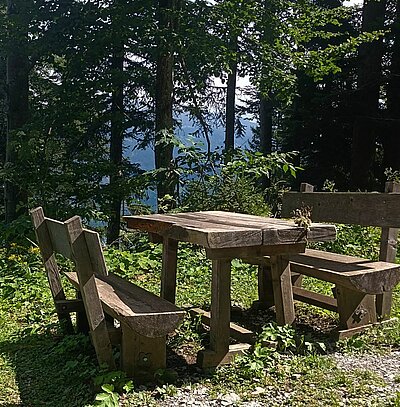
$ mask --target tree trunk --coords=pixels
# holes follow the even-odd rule
[[[0,157],[1,165],[4,166],[5,160],[6,143],[7,135],[7,113],[6,109],[7,103],[7,92],[6,88],[7,74],[7,58],[0,56]]]
[[[7,98],[6,84],[7,78],[7,62],[6,57],[0,56],[0,165],[4,168],[5,161],[5,157],[7,134],[7,110],[6,112]],[[0,202],[5,203],[4,188],[5,186],[1,185],[0,194],[2,201]]]
[[[124,47],[122,43],[115,51],[112,60],[112,68],[114,77],[113,82],[113,89],[111,111],[111,124],[110,147],[110,160],[112,168],[110,175],[110,217],[107,232],[107,244],[111,244],[117,241],[120,230],[121,208],[123,197],[121,193],[122,171],[121,165],[123,156],[124,126],[124,102],[123,81],[121,78],[124,68]]]
[[[265,157],[272,152],[272,148],[273,118],[272,116],[273,112],[273,105],[271,99],[263,95],[260,95],[259,127],[259,150]],[[265,189],[270,186],[269,178],[266,176],[261,177],[261,185],[263,189]]]
[[[400,105],[399,101],[400,93],[400,0],[397,0],[396,7],[396,14],[393,26],[392,32],[394,36],[393,42],[392,55],[390,70],[390,77],[387,90],[387,117],[388,121],[386,131],[383,132],[382,139],[384,150],[384,168],[391,168],[398,171],[400,170]]]
[[[265,155],[272,153],[272,145],[273,123],[273,104],[271,99],[265,96],[260,95],[260,112],[259,121],[260,135],[259,133],[260,141],[260,151]]]
[[[173,14],[176,9],[176,0],[159,0],[158,18],[159,20],[159,29],[162,34],[158,46],[158,52],[156,78],[155,111],[155,165],[156,169],[162,168],[169,169],[173,158],[173,143],[167,138],[173,131],[173,68],[174,62],[173,51],[169,36],[164,33],[168,32],[170,35],[174,29],[174,18]],[[175,196],[176,179],[166,175],[159,177],[157,185],[157,194],[158,200],[167,195]]]
[[[235,132],[235,113],[236,91],[237,68],[237,64],[235,60],[231,67],[232,71],[228,76],[227,86],[226,105],[226,118],[225,141],[225,151],[227,152],[232,151],[235,147],[235,142],[234,138]]]
[[[382,67],[383,47],[383,41],[380,39],[369,43],[365,43],[360,46],[359,53],[358,84],[356,99],[355,111],[356,117],[353,128],[352,149],[351,176],[351,188],[364,190],[373,187],[374,177],[373,168],[375,160],[376,142],[379,112],[379,99]],[[365,0],[363,9],[362,32],[368,32],[383,29],[386,6],[386,0]]]
[[[235,116],[236,94],[237,70],[237,58],[235,57],[230,66],[231,71],[228,75],[227,85],[226,106],[226,117],[225,140],[225,152],[230,153],[235,147]],[[237,38],[233,41],[232,41],[235,52],[237,51]]]
[[[7,59],[7,76],[8,98],[7,129],[5,167],[12,171],[14,167],[18,164],[18,160],[16,148],[18,144],[19,132],[23,130],[29,119],[29,62],[27,52],[27,7],[29,7],[24,0],[8,0],[8,16],[12,26],[12,38],[9,44]],[[5,184],[5,219],[6,223],[10,223],[26,210],[26,194],[21,188],[15,176],[7,177]]]

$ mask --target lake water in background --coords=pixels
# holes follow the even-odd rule
[[[139,164],[142,170],[149,171],[155,168],[153,147],[149,147],[145,149],[137,149],[136,142],[131,139],[126,139],[124,145],[124,154],[130,161],[130,162]],[[198,128],[193,126],[187,116],[180,116],[179,119],[183,125],[175,131],[176,136],[186,145],[188,146],[197,141],[199,144],[204,146],[204,150],[206,150],[206,140],[202,137],[194,137],[193,134]],[[236,147],[245,148],[249,146],[249,142],[252,136],[252,128],[256,126],[254,122],[247,120],[242,120],[242,123],[245,127],[245,136],[235,139]],[[222,126],[218,128],[213,128],[210,136],[211,142],[211,148],[213,152],[217,149],[222,149],[224,144],[225,130]],[[144,203],[154,208],[156,207],[156,192],[148,190],[148,198]]]

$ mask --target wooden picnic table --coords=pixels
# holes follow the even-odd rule
[[[212,269],[210,331],[210,348],[199,353],[198,362],[204,367],[209,367],[230,362],[233,355],[241,352],[249,346],[242,344],[229,345],[230,335],[234,330],[230,321],[231,262],[232,258],[249,258],[271,255],[271,271],[277,322],[282,325],[294,323],[295,316],[289,262],[283,256],[288,254],[301,253],[305,251],[307,241],[330,241],[336,238],[336,228],[332,225],[314,223],[307,229],[295,225],[293,221],[220,211],[208,211],[171,214],[156,214],[124,217],[128,228],[148,232],[154,241],[163,242],[162,274],[161,281],[161,297],[175,303],[177,255],[178,241],[187,242],[204,247],[208,258],[212,261]]]

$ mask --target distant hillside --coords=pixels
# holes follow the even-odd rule
[[[140,164],[141,168],[145,170],[149,170],[154,169],[154,154],[152,148],[148,148],[144,150],[135,149],[136,143],[131,140],[127,140],[125,144],[125,154],[130,160],[132,162]],[[176,130],[176,134],[184,143],[186,139],[189,143],[189,135],[194,133],[198,129],[192,125],[187,115],[182,115],[180,118],[182,124],[180,128]],[[249,140],[252,136],[251,128],[255,127],[255,123],[248,120],[243,120],[242,122],[246,129],[244,138],[236,138],[236,146],[245,148],[248,144]],[[225,130],[222,126],[218,128],[214,128],[211,136],[212,150],[214,150],[219,147],[223,148]],[[197,140],[205,145],[205,141],[203,137],[194,139]]]

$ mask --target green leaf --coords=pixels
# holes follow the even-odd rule
[[[98,401],[105,401],[110,399],[110,394],[106,393],[99,393],[101,394],[97,394],[95,400]]]
[[[105,384],[101,386],[102,390],[103,390],[108,393],[110,393],[110,394],[114,392],[114,385],[112,384]]]
[[[134,385],[131,379],[130,381],[129,381],[123,386],[123,390],[127,393],[131,392],[134,388]]]

